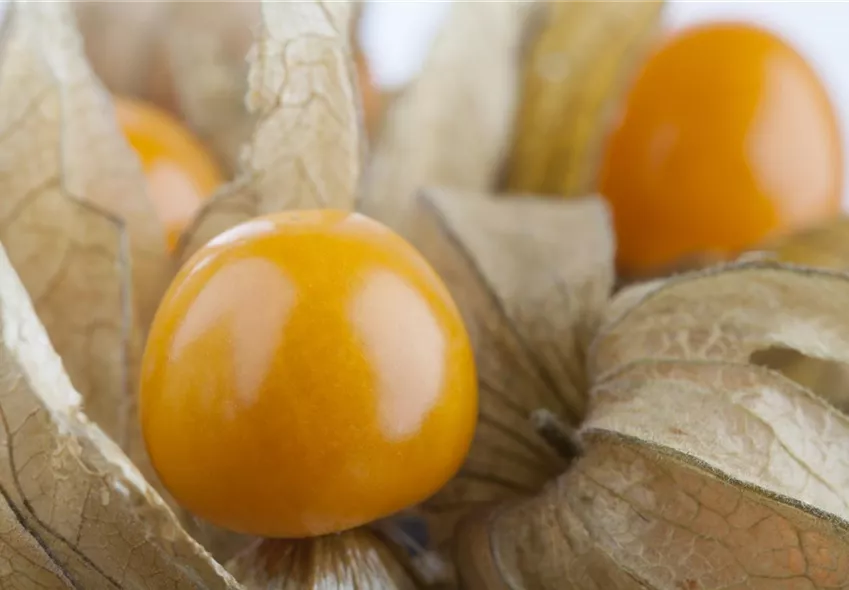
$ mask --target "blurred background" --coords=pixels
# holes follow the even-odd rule
[[[617,267],[621,276],[633,279],[656,276],[776,248],[775,241],[812,230],[834,231],[849,246],[849,190],[844,176],[849,166],[849,2],[574,1],[570,2],[368,1],[358,3],[351,38],[361,108],[357,114],[369,149],[361,167],[361,192],[381,205],[382,220],[392,225],[404,217],[408,200],[425,185],[495,193],[572,198],[595,194],[606,200],[617,242]],[[87,60],[116,101],[119,123],[144,164],[151,193],[173,246],[206,197],[240,170],[242,149],[256,129],[258,112],[246,107],[248,51],[263,22],[258,1],[210,2],[72,1]],[[187,154],[194,154],[190,174],[165,157],[170,151],[149,151],[150,141],[161,142],[178,128]],[[298,66],[285,74],[300,81]],[[193,174],[201,160],[205,174]]]
[[[772,29],[788,41],[808,60],[825,82],[840,117],[841,129],[845,138],[849,132],[849,21],[849,2],[817,2],[809,0],[785,2],[772,1],[758,2],[708,2],[672,0],[665,12],[666,25],[672,29],[712,20],[731,20],[753,22]],[[384,1],[370,1],[364,10],[360,31],[363,48],[370,62],[375,83],[388,91],[400,87],[418,72],[434,36],[447,12],[450,2]],[[849,210],[849,191],[845,191],[843,200],[845,209]],[[849,150],[845,150],[844,159],[849,166]]]

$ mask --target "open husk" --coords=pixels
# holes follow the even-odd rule
[[[82,394],[88,414],[142,466],[145,461],[134,413],[134,390],[143,334],[171,271],[162,229],[144,189],[141,167],[118,131],[109,97],[88,66],[68,6],[24,3],[12,5],[6,18],[0,60],[0,134],[5,172],[0,178],[0,238],[76,388]]]
[[[460,474],[423,508],[438,547],[446,551],[457,521],[482,506],[531,494],[565,470],[579,450],[574,430],[583,418],[587,407],[584,355],[588,337],[595,328],[613,284],[612,264],[613,244],[606,208],[599,199],[589,198],[574,202],[529,197],[505,198],[434,190],[422,195],[414,241],[444,278],[459,305],[476,350],[481,398],[479,423],[471,452]]]
[[[815,391],[755,361],[760,352],[781,348],[818,361],[847,366],[849,275],[758,260],[631,287],[607,303],[604,290],[611,287],[612,249],[600,201],[565,202],[438,193],[423,196],[418,243],[442,272],[468,321],[479,356],[482,404],[478,436],[462,473],[422,509],[438,530],[445,525],[461,580],[470,588],[676,589],[681,588],[849,588],[849,496],[845,490],[849,471],[840,450],[849,440],[849,418],[838,409],[845,401],[844,389],[825,387]],[[585,381],[589,412],[577,435],[569,426],[575,420],[567,384]],[[594,332],[591,347],[579,336],[586,321]],[[585,357],[587,370],[580,364],[570,381],[569,364]],[[558,368],[561,372],[548,392],[542,385]],[[451,525],[462,518],[458,536]]]
[[[849,537],[846,484],[849,472],[840,450],[849,438],[849,419],[832,405],[834,391],[811,392],[778,372],[751,363],[753,353],[778,346],[829,362],[849,363],[844,305],[849,287],[846,275],[759,262],[686,275],[643,290],[624,305],[613,305],[587,356],[592,389],[591,410],[581,430],[584,453],[567,472],[528,498],[467,520],[459,547],[476,548],[458,563],[470,587],[491,588],[849,588]]]
[[[26,292],[4,251],[0,249],[0,435],[0,530],[0,580],[8,588],[106,588],[144,590],[159,588],[237,589],[242,587],[185,532],[172,512],[121,450],[81,412],[81,398],[71,385]]]

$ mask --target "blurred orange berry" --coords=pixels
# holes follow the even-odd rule
[[[173,250],[182,232],[192,220],[205,199],[211,195],[224,180],[214,159],[204,146],[189,130],[170,114],[148,103],[122,97],[114,100],[119,123],[129,143],[138,155],[147,178],[149,193],[158,214],[165,227],[169,248]]]
[[[607,146],[600,178],[600,189],[612,207],[618,243],[618,263],[625,274],[640,275],[684,258],[705,254],[724,258],[778,234],[815,224],[840,212],[844,170],[841,139],[834,110],[824,85],[810,65],[784,41],[768,31],[749,25],[717,23],[699,26],[670,35],[646,62],[626,99],[622,117]]]

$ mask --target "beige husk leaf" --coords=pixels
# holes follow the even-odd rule
[[[570,200],[523,197],[495,197],[463,192],[434,190],[423,193],[418,200],[415,231],[410,236],[442,276],[458,304],[475,347],[481,398],[480,414],[474,445],[460,474],[423,507],[437,549],[447,550],[457,520],[487,504],[532,494],[567,467],[571,456],[578,452],[574,430],[584,417],[587,400],[583,358],[587,342],[598,321],[613,284],[613,242],[606,208],[599,198]]]
[[[555,2],[550,4],[550,14],[545,27],[535,41],[524,67],[520,110],[506,178],[507,191],[513,193],[528,192],[580,197],[595,191],[604,142],[620,106],[620,98],[655,39],[664,3],[653,0],[638,2]]]
[[[843,216],[798,232],[769,241],[754,251],[746,254],[746,258],[774,260],[794,264],[845,271],[849,270],[849,218]],[[842,411],[849,412],[849,366],[808,357],[788,348],[775,347],[758,353],[752,358],[754,362],[780,371],[786,376],[816,392],[828,390],[832,392],[832,403]]]
[[[261,25],[260,2],[255,0],[245,0],[237,2],[188,2],[172,1],[161,33],[162,45],[160,49],[165,81],[155,87],[156,99],[167,102],[173,100],[183,120],[192,127],[215,153],[229,175],[235,174],[239,169],[243,146],[249,140],[261,111],[248,112],[245,101],[248,85],[248,53]]]
[[[380,136],[370,156],[359,192],[358,210],[403,232],[414,204],[414,195],[423,187],[442,186],[471,191],[486,191],[495,189],[500,166],[509,146],[517,102],[522,50],[526,35],[542,9],[541,2],[522,1],[499,3],[453,2],[420,74],[391,102],[382,118]]]
[[[260,542],[229,562],[227,567],[248,589],[277,590],[330,589],[349,590],[414,590],[420,586],[416,584],[410,572],[402,566],[396,555],[384,541],[366,529],[360,528],[336,535],[331,535],[303,542],[269,540]]]
[[[147,99],[157,98],[157,102],[167,107],[175,106],[169,101],[162,100],[165,95],[155,96],[161,85],[168,85],[165,79],[168,72],[160,61],[163,27],[167,21],[170,1],[148,2],[106,2],[94,0],[75,0],[72,4],[77,23],[77,27],[83,37],[85,50],[89,63],[99,78],[113,93]]]
[[[247,112],[244,98],[247,90],[247,55],[259,23],[259,0],[228,2],[163,0],[158,2],[107,2],[86,0],[73,3],[79,28],[85,42],[86,53],[93,69],[111,92],[150,101],[177,116],[198,135],[217,157],[226,177],[230,177],[237,171],[242,147],[249,138],[256,120]]]
[[[801,231],[766,242],[752,252],[747,256],[772,259],[794,264],[841,270],[849,270],[849,217],[841,216],[831,220],[811,227]]]
[[[182,240],[182,257],[189,255],[217,234],[255,216],[287,209],[332,208],[351,209],[360,172],[363,143],[357,99],[354,90],[354,72],[349,31],[352,7],[350,3],[296,2],[263,2],[256,40],[250,51],[247,104],[258,120],[245,152],[240,175],[232,185],[225,187],[208,202]]]
[[[586,358],[592,391],[589,416],[582,427],[583,454],[566,472],[533,495],[490,509],[463,522],[457,543],[461,576],[469,588],[497,588],[617,590],[632,589],[762,590],[849,588],[849,464],[843,451],[849,439],[849,418],[831,405],[839,392],[824,390],[817,395],[779,373],[751,362],[752,354],[777,346],[828,362],[849,363],[849,275],[764,262],[751,262],[685,275],[622,293],[610,306]]]
[[[5,253],[0,247],[0,439],[0,586],[8,588],[148,590],[163,589],[237,589],[242,587],[183,531],[174,515],[117,446],[81,413],[79,394],[72,387],[25,290]]]
[[[0,61],[0,135],[5,173],[0,178],[0,238],[77,390],[82,393],[87,413],[135,459],[144,462],[134,414],[134,392],[142,333],[153,312],[170,273],[162,228],[145,193],[142,171],[118,129],[107,94],[88,68],[68,4],[20,3],[11,6],[4,25]]]

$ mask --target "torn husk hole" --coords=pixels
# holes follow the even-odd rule
[[[750,362],[755,365],[765,367],[776,371],[820,397],[845,414],[849,414],[849,365],[833,361],[828,361],[807,356],[795,350],[783,347],[771,347],[767,349],[756,351],[750,355]]]

